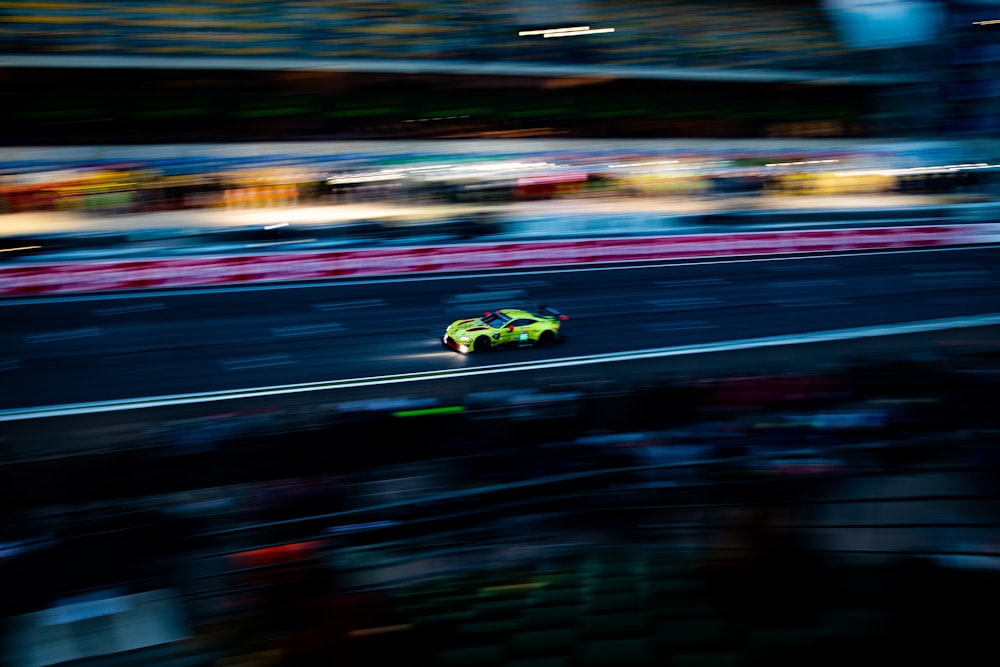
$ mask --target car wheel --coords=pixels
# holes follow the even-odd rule
[[[475,340],[472,348],[474,352],[479,353],[489,351],[491,348],[491,344],[489,338],[485,336],[480,336]]]
[[[542,332],[539,336],[538,341],[538,345],[542,347],[548,347],[554,344],[556,340],[555,334],[551,331],[547,330]]]

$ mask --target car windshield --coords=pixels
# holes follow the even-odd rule
[[[482,322],[494,328],[501,328],[511,319],[500,313],[496,312],[493,312],[483,317]]]

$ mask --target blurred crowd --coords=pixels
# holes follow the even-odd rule
[[[938,356],[753,375],[704,375],[647,381],[471,394],[456,407],[430,399],[380,399],[297,409],[259,409],[149,425],[147,431],[101,455],[6,465],[2,581],[13,665],[42,665],[43,636],[77,658],[112,653],[122,628],[133,627],[145,666],[186,656],[194,664],[313,665],[333,660],[341,664],[417,665],[508,664],[519,658],[555,658],[577,664],[653,664],[658,658],[706,652],[767,664],[784,650],[813,651],[850,639],[886,651],[922,621],[898,596],[936,596],[944,580],[998,572],[996,417],[997,345],[971,338],[967,347],[940,348]],[[965,625],[966,641],[985,642],[975,625]]]
[[[215,0],[211,2],[112,2],[15,0],[0,8],[0,52],[73,55],[175,55],[353,59],[421,59],[503,62],[547,62],[598,63],[624,66],[743,67],[800,70],[832,70],[865,67],[867,63],[850,54],[840,41],[820,3],[692,2],[688,0],[622,3],[605,1],[555,3],[542,11],[531,3],[494,1],[483,3],[446,2],[290,0],[274,2]],[[602,32],[562,39],[518,34],[523,31],[584,25]]]
[[[404,203],[505,203],[556,198],[615,196],[689,198],[768,195],[990,194],[995,188],[995,165],[947,156],[887,151],[771,151],[758,153],[735,151],[724,154],[683,151],[586,154],[550,152],[513,157],[425,156],[371,156],[342,159],[336,155],[307,157],[282,155],[222,160],[206,156],[172,160],[105,161],[87,164],[8,164],[0,174],[0,213],[63,211],[106,214],[130,214],[201,208],[246,209],[377,201]]]

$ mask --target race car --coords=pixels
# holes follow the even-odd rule
[[[570,318],[556,310],[545,306],[540,306],[537,313],[517,308],[507,308],[484,313],[482,317],[458,320],[448,326],[443,337],[443,344],[462,353],[481,352],[502,347],[537,346],[542,347],[552,345],[562,339],[561,329],[562,323]]]

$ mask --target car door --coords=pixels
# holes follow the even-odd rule
[[[535,323],[535,320],[524,318],[521,318],[510,321],[500,332],[500,342],[504,344],[526,344],[530,343],[531,326]]]

